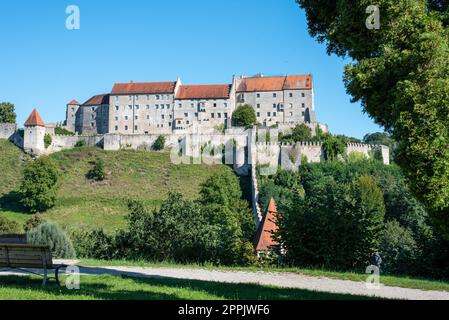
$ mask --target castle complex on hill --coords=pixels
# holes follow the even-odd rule
[[[313,80],[311,75],[301,75],[266,77],[259,75],[252,77],[233,77],[232,84],[206,85],[182,85],[180,78],[173,82],[125,83],[118,83],[113,86],[111,93],[97,95],[82,104],[74,100],[68,103],[67,108],[65,125],[68,130],[84,135],[101,134],[169,134],[177,130],[184,130],[192,127],[207,128],[212,128],[220,126],[227,128],[231,127],[232,114],[239,105],[246,104],[253,106],[259,123],[266,127],[282,124],[293,126],[300,123],[305,123],[314,128],[317,124],[316,120],[314,103]]]

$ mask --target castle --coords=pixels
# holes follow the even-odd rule
[[[299,75],[266,77],[262,75],[252,77],[234,76],[231,84],[205,85],[183,85],[180,78],[173,82],[121,83],[115,84],[110,93],[97,95],[82,104],[75,100],[70,101],[67,105],[65,126],[70,131],[83,135],[106,134],[169,134],[179,130],[185,130],[197,126],[201,128],[212,128],[217,127],[230,128],[233,111],[240,105],[248,104],[254,107],[258,122],[266,127],[282,124],[293,126],[299,123],[305,123],[314,128],[317,124],[316,120],[314,103],[313,80],[311,75]]]

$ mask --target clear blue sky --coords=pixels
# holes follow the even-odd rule
[[[186,84],[230,83],[233,74],[252,75],[260,72],[267,75],[290,74],[314,74],[315,83],[316,109],[319,122],[327,123],[333,133],[350,135],[361,138],[366,133],[382,130],[367,116],[363,114],[359,104],[351,104],[342,82],[343,67],[347,61],[326,54],[325,46],[317,43],[308,35],[305,16],[293,0],[139,0],[115,1],[99,0],[47,1],[0,0],[0,101],[10,101],[16,105],[18,121],[21,125],[33,108],[38,108],[45,122],[62,121],[65,117],[65,104],[74,98],[83,103],[94,94],[110,92],[114,82],[143,81],[174,81],[179,75]],[[72,4],[79,6],[81,13],[81,29],[73,32],[65,29],[66,7]]]

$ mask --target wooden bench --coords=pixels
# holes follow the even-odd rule
[[[48,246],[43,246],[23,244],[0,244],[0,268],[7,269],[14,269],[41,276],[43,275],[25,269],[41,269],[44,271],[43,278],[43,285],[45,286],[50,278],[48,276],[48,270],[55,270],[55,274],[54,278],[59,286],[60,285],[59,278],[59,270],[68,266],[64,265],[54,265],[50,249]]]

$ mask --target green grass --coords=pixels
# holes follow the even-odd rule
[[[171,268],[181,268],[208,269],[232,271],[246,271],[281,272],[285,272],[296,273],[311,276],[345,280],[360,281],[366,281],[367,275],[363,273],[349,272],[340,272],[317,269],[295,268],[287,267],[283,268],[269,267],[229,267],[204,264],[191,264],[185,265],[168,262],[155,262],[133,261],[116,260],[112,261],[108,261],[88,259],[83,259],[80,264],[83,266],[127,266],[148,267]],[[380,282],[387,286],[426,290],[449,291],[449,283],[441,281],[408,277],[385,275],[381,275]]]
[[[167,278],[135,278],[120,276],[101,275],[103,276],[81,276],[80,290],[70,290],[59,287],[52,283],[43,289],[40,279],[35,277],[17,276],[9,276],[1,277],[0,288],[0,300],[268,300],[358,300],[371,298],[341,294],[323,293],[306,290],[282,288],[252,284],[237,284]]]
[[[52,154],[51,158],[56,162],[61,171],[61,178],[56,206],[43,214],[43,218],[71,228],[100,226],[111,232],[125,226],[125,216],[127,212],[127,199],[134,199],[142,200],[150,207],[158,208],[169,192],[179,192],[189,199],[197,198],[201,184],[214,173],[220,170],[232,170],[226,166],[186,165],[175,165],[171,163],[170,154],[142,151],[125,150],[110,152],[95,148],[79,148]],[[0,140],[0,169],[4,177],[0,182],[0,214],[22,224],[31,216],[23,212],[18,203],[18,196],[13,192],[19,188],[24,162],[30,158],[8,141]],[[85,176],[92,166],[91,162],[97,157],[104,159],[107,178],[102,182],[91,182]]]

